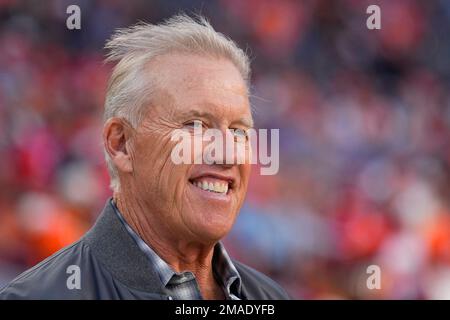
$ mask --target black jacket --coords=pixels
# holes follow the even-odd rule
[[[160,281],[144,253],[141,251],[122,224],[108,201],[96,223],[81,239],[69,246],[64,248],[20,275],[5,287],[0,290],[0,299],[169,299],[164,292]],[[242,279],[242,293],[248,299],[290,299],[284,290],[271,279],[257,271],[237,261],[233,261]],[[74,274],[73,265],[79,267],[79,288],[74,283]]]

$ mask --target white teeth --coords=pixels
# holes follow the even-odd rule
[[[199,188],[203,190],[213,192],[225,194],[228,192],[228,183],[224,182],[219,182],[217,181],[208,183],[208,182],[204,180],[202,181],[194,181],[193,184]]]

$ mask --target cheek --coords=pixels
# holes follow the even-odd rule
[[[172,147],[169,141],[163,137],[150,135],[145,137],[141,143],[136,145],[134,157],[134,174],[138,183],[145,185],[150,189],[146,189],[159,196],[163,196],[162,191],[166,190],[171,185],[170,181],[173,175],[178,168],[173,163],[170,156]]]
[[[250,176],[251,170],[251,164],[247,163],[246,164],[242,164],[240,167],[241,188],[242,190],[240,191],[245,193],[247,188]]]
[[[164,202],[168,209],[169,208],[177,207],[180,211],[183,205],[182,200],[186,191],[187,183],[187,173],[189,169],[189,165],[183,164],[176,164],[172,161],[171,154],[173,147],[172,143],[169,142],[157,149],[155,151],[149,164],[152,168],[151,175],[146,176],[153,181],[152,184],[155,189],[154,192],[159,195],[159,201]]]
[[[180,203],[180,199],[185,195],[188,182],[187,181],[187,174],[188,170],[187,165],[176,165],[172,163],[169,158],[167,166],[164,170],[163,174],[166,175],[167,173],[167,178],[166,180],[168,185],[166,190],[170,191],[169,192],[168,196],[172,199],[178,203]]]

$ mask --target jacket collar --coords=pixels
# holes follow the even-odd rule
[[[109,199],[93,227],[83,237],[95,256],[110,273],[116,279],[131,289],[142,291],[149,293],[154,294],[156,299],[169,299],[168,295],[164,291],[164,287],[156,270],[154,270],[149,262],[148,258],[138,246],[119,219],[114,210]],[[253,294],[246,288],[244,278],[241,289],[241,295],[246,299],[254,299]],[[234,261],[236,267],[242,278],[244,270]]]
[[[162,298],[169,298],[164,293],[162,284],[155,270],[151,267],[145,254],[141,251],[118,218],[109,200],[108,200],[95,224],[87,233],[84,238],[94,255],[111,274],[114,278],[130,288],[158,295]]]

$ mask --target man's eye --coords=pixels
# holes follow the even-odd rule
[[[184,126],[189,127],[195,129],[199,129],[203,127],[204,126],[203,121],[199,120],[192,120],[194,121],[190,121],[184,124]]]
[[[247,130],[241,129],[235,128],[237,129],[232,129],[233,135],[234,133],[235,138],[241,141],[245,141],[248,140],[248,135]]]

